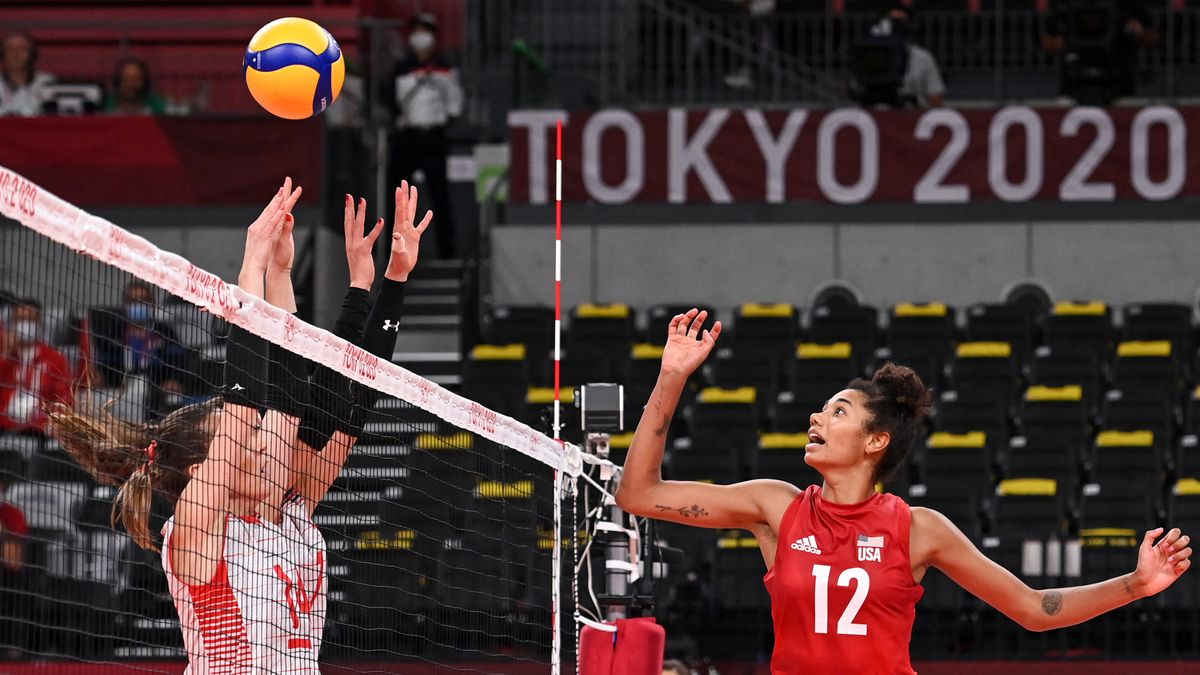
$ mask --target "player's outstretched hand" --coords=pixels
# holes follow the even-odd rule
[[[1139,550],[1138,564],[1134,574],[1137,581],[1147,596],[1152,596],[1166,589],[1183,573],[1190,567],[1190,537],[1184,534],[1177,528],[1172,529],[1155,544],[1154,540],[1162,535],[1164,528],[1160,527],[1153,530],[1147,531]]]
[[[275,252],[276,241],[283,231],[292,208],[299,198],[302,191],[298,186],[293,191],[290,177],[285,179],[284,184],[248,229],[242,267],[242,274],[264,274]]]
[[[344,212],[344,225],[345,247],[350,277],[350,286],[370,291],[375,277],[375,265],[373,255],[373,246],[383,230],[384,218],[378,219],[370,233],[364,237],[364,230],[366,206],[365,199],[359,198],[357,205],[348,193],[345,197]]]
[[[418,191],[415,186],[410,186],[407,181],[402,181],[401,186],[396,189],[395,210],[391,252],[385,274],[386,278],[396,281],[407,281],[409,275],[417,263],[420,240],[421,236],[430,225],[433,215],[432,211],[427,211],[419,224],[414,223],[417,212]]]
[[[708,330],[701,330],[709,312],[693,308],[684,314],[676,315],[669,324],[667,341],[664,350],[661,367],[662,371],[687,376],[694,372],[708,356],[721,332],[723,326],[719,320]]]

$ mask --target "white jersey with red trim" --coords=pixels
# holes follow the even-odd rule
[[[229,513],[222,556],[211,583],[197,586],[186,584],[173,573],[171,538],[175,518],[170,518],[163,527],[162,563],[179,617],[189,662],[185,675],[279,675],[287,673],[319,675],[318,661],[326,613],[326,548],[323,536],[314,524],[301,496],[285,498],[281,525],[263,521],[255,515],[238,517]]]

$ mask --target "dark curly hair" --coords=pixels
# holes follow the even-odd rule
[[[870,380],[859,378],[852,381],[847,388],[863,393],[866,398],[866,407],[872,416],[865,426],[867,433],[888,432],[891,440],[875,468],[874,481],[888,481],[906,458],[918,434],[923,418],[929,414],[932,406],[932,391],[926,387],[920,378],[911,368],[888,362],[878,369]]]

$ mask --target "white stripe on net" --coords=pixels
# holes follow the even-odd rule
[[[582,468],[582,453],[576,445],[553,440],[529,426],[454,393],[411,371],[375,356],[330,333],[301,320],[198,267],[187,260],[51,194],[9,168],[0,165],[0,213],[76,251],[130,273],[251,332],[363,384],[406,401],[454,425],[518,451],[570,475],[578,477]]]

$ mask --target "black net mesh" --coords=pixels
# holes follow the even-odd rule
[[[98,479],[70,456],[46,423],[46,408],[56,402],[128,430],[156,428],[178,408],[211,400],[222,384],[230,329],[222,320],[106,264],[85,257],[10,220],[0,219],[0,425],[0,468],[5,484],[0,597],[0,648],[13,658],[46,658],[128,666],[150,672],[178,672],[187,654],[182,636],[195,617],[181,621],[159,553],[138,547],[120,524],[110,526],[111,506],[123,479],[145,459],[130,455],[124,467],[108,467]],[[546,672],[550,658],[553,468],[449,423],[402,400],[383,395],[368,413],[360,437],[312,518],[325,543],[327,557],[317,575],[277,573],[268,568],[235,591],[245,615],[272,616],[284,627],[299,614],[308,632],[314,596],[326,594],[327,606],[320,652],[320,672]],[[148,530],[159,544],[161,527],[177,508],[170,492],[166,455],[160,450]],[[276,636],[269,645],[252,645],[252,658],[272,658],[294,643]],[[571,609],[565,610],[565,655],[572,653]],[[570,572],[564,574],[564,606],[570,607]],[[310,394],[328,382],[314,377]],[[238,567],[230,560],[228,576],[236,576]],[[246,641],[265,633],[250,629]]]

